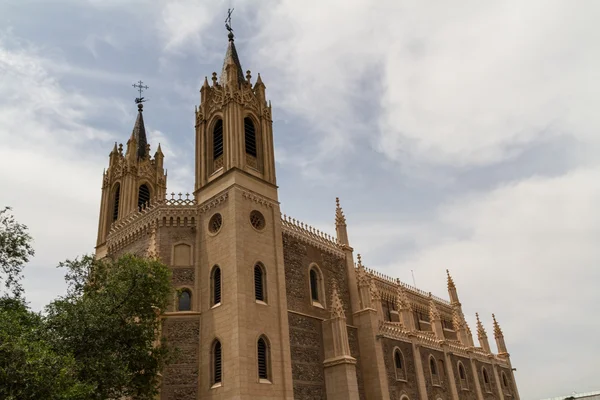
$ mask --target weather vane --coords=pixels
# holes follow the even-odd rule
[[[142,95],[143,90],[150,88],[146,85],[143,85],[143,83],[141,80],[131,86],[135,87],[134,88],[138,89],[140,97],[136,98],[135,101],[136,104],[140,104],[146,101]]]
[[[225,25],[227,30],[232,33],[233,31],[232,27],[231,26],[231,16],[234,10],[233,8],[229,9],[228,8],[228,13],[227,17],[225,21]]]

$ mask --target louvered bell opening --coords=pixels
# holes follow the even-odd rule
[[[116,189],[114,197],[113,216],[113,221],[116,221],[118,218],[119,209],[120,195],[120,185],[118,185]]]
[[[215,304],[219,304],[221,301],[221,275],[220,268],[216,268],[214,272],[213,279],[213,283],[214,287],[213,289],[214,293],[213,300],[213,305]]]
[[[265,300],[264,295],[263,277],[263,273],[262,268],[258,265],[256,265],[254,269],[255,297],[256,300],[263,301]]]
[[[246,117],[244,120],[245,138],[245,145],[246,153],[251,156],[257,157],[256,139],[255,128],[254,124],[251,118]]]
[[[222,359],[221,344],[218,340],[214,346],[213,353],[214,351],[213,357],[214,355],[214,375],[213,384],[222,382]]]
[[[318,285],[318,281],[317,274],[315,270],[311,270],[310,273],[310,281],[311,293],[311,297],[313,301],[319,301]]]
[[[216,123],[213,132],[213,160],[217,161],[223,154],[223,122],[219,119]]]
[[[144,184],[139,187],[138,198],[138,208],[140,211],[150,205],[150,191],[147,185],[145,184]]]
[[[260,379],[268,379],[267,351],[267,346],[265,341],[263,338],[259,338],[257,346],[258,354],[258,370]]]

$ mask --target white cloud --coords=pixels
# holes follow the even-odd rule
[[[214,2],[187,0],[176,1],[178,2],[168,1],[162,2],[161,17],[157,20],[158,28],[161,33],[164,43],[165,50],[176,53],[186,46],[198,48],[202,42],[201,31],[212,21],[215,7]]]

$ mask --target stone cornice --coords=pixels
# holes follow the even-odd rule
[[[282,215],[281,220],[283,233],[286,234],[306,243],[338,257],[339,258],[344,259],[346,255],[341,244],[336,241],[332,236],[324,233],[312,227],[286,215]]]

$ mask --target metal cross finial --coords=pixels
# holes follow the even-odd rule
[[[233,30],[231,26],[231,16],[234,10],[233,7],[232,9],[228,9],[228,14],[226,19],[225,22],[226,29],[230,32],[233,32]]]
[[[143,83],[140,79],[138,82],[133,84],[132,86],[137,89],[138,89],[140,97],[135,99],[135,101],[138,105],[139,104],[145,101],[144,98],[143,96],[142,98],[142,93],[144,89],[148,89],[149,88],[147,85],[143,85]]]

